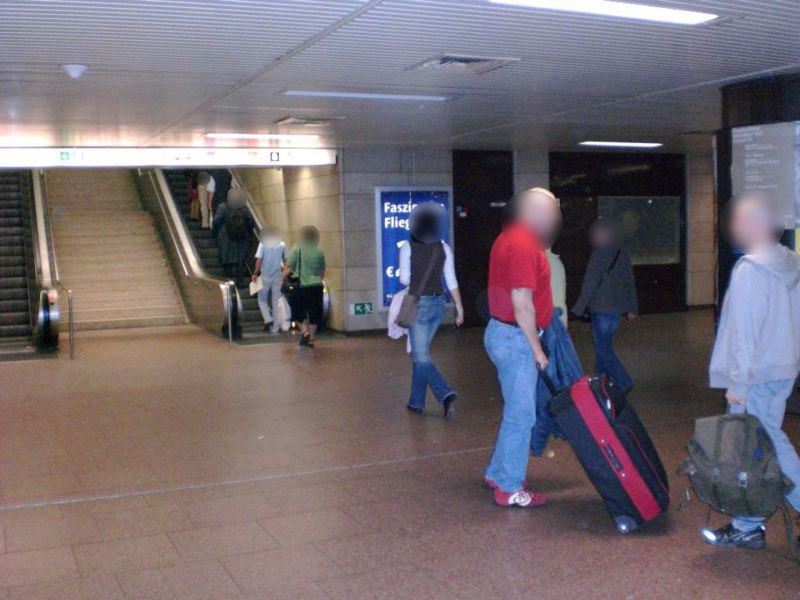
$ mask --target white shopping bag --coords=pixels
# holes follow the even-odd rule
[[[291,329],[292,318],[290,305],[283,294],[279,300],[277,313],[274,315],[281,330],[285,332]]]
[[[263,288],[263,281],[260,275],[258,278],[252,281],[249,285],[249,291],[251,296],[257,295]]]

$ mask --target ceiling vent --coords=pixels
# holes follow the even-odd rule
[[[508,58],[486,57],[451,54],[441,54],[412,66],[407,69],[413,71],[433,70],[447,73],[460,74],[483,74],[506,66],[520,61],[520,58]]]
[[[332,124],[337,121],[345,120],[345,117],[341,116],[327,117],[316,117],[304,116],[288,115],[273,122],[277,125],[296,126],[327,126]]]

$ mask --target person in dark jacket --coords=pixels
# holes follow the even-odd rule
[[[590,240],[593,250],[584,278],[580,296],[573,309],[575,315],[591,317],[592,335],[596,353],[595,374],[605,374],[624,390],[629,391],[633,386],[633,380],[615,352],[613,346],[613,338],[621,323],[623,316],[633,319],[639,313],[634,275],[630,255],[620,246],[616,224],[600,217],[590,228]]]
[[[213,233],[217,238],[225,276],[235,280],[237,287],[244,287],[245,277],[245,261],[247,257],[248,240],[252,234],[255,225],[252,217],[246,205],[246,194],[242,189],[232,188],[228,193],[227,201],[219,206],[213,221]]]

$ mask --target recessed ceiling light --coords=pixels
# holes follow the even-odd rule
[[[488,0],[493,3],[588,14],[683,25],[697,25],[717,19],[718,15],[708,13],[625,2],[606,0]]]
[[[327,98],[354,99],[395,101],[443,102],[452,99],[448,96],[432,95],[408,94],[374,93],[366,92],[313,91],[303,90],[288,90],[283,92],[284,96]]]
[[[85,72],[88,68],[88,66],[84,64],[70,63],[72,64],[62,64],[58,67],[72,79],[79,79]]]
[[[320,117],[291,115],[287,115],[273,122],[275,125],[284,126],[296,126],[317,127],[330,125],[337,121],[347,120],[345,116],[324,116]]]
[[[310,141],[319,139],[319,135],[303,134],[264,134],[242,133],[207,133],[204,137],[212,139],[249,140],[270,140],[293,141]]]
[[[609,141],[584,141],[580,143],[581,146],[592,147],[626,148],[650,149],[662,147],[663,143],[641,142],[631,142]]]

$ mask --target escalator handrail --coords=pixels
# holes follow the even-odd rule
[[[171,240],[181,263],[181,267],[186,277],[200,282],[205,285],[219,287],[223,293],[223,309],[226,316],[230,314],[229,305],[232,299],[236,301],[236,310],[237,321],[242,304],[241,299],[233,281],[211,275],[205,269],[201,263],[197,249],[191,237],[185,220],[178,210],[177,205],[167,181],[163,169],[147,169],[147,175],[151,183],[160,208],[170,234]]]
[[[34,172],[33,179],[34,225],[32,229],[34,240],[35,261],[37,268],[38,283],[41,289],[54,288],[54,284],[59,282],[57,262],[53,240],[52,227],[48,226],[51,222],[47,199],[46,184],[44,172],[40,170]],[[52,269],[50,259],[51,255],[53,259]]]

